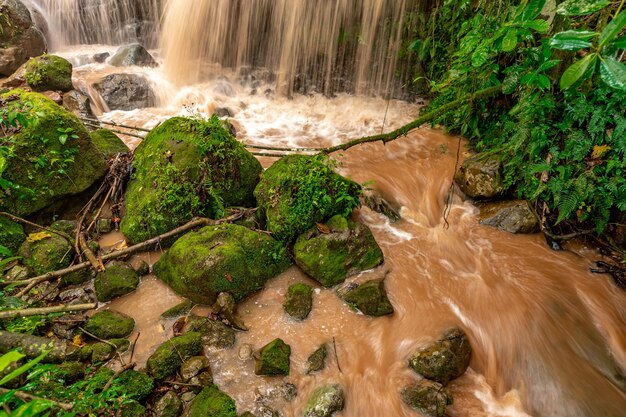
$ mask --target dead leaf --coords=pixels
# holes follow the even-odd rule
[[[317,229],[323,234],[330,234],[331,232],[330,228],[326,225],[322,223],[317,223]]]
[[[44,232],[40,232],[36,233],[32,233],[28,235],[27,240],[28,243],[32,243],[43,240],[52,236],[50,233]]]
[[[86,343],[83,338],[82,335],[83,334],[78,334],[73,336],[72,343],[73,345],[78,347],[82,347],[86,345]]]
[[[593,159],[597,159],[602,158],[603,155],[610,150],[611,150],[611,147],[607,145],[596,145],[593,147],[593,151],[591,157]]]

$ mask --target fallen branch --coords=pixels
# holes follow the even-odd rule
[[[104,265],[98,260],[93,252],[87,244],[84,233],[80,233],[78,237],[79,246],[82,253],[84,253],[91,265],[96,271],[101,272],[105,270]]]
[[[342,373],[342,370],[340,365],[338,356],[337,352],[336,341],[334,336],[333,339],[333,346],[334,354],[336,361],[337,366],[340,373]]]
[[[122,135],[129,136],[137,138],[143,139],[146,137],[136,134],[113,129],[107,129],[110,131],[117,134]],[[96,128],[101,128],[101,127],[98,123],[88,122],[82,122],[87,126],[88,126]]]
[[[150,132],[151,130],[143,128],[127,125],[122,124],[108,121],[98,120],[84,117],[80,117],[81,120],[86,122],[95,123],[113,126],[144,132]]]
[[[0,212],[0,216],[6,217],[15,222],[25,224],[60,236],[64,238],[71,244],[73,244],[71,237],[67,234],[61,231],[42,226],[11,214],[6,212]]]
[[[2,311],[0,313],[0,319],[6,319],[38,315],[42,315],[61,312],[84,311],[97,308],[97,304],[93,303],[87,304],[63,305],[49,307],[33,308],[16,310]]]
[[[123,366],[114,373],[107,382],[103,388],[102,391],[103,392],[107,391],[111,386],[116,378],[123,372],[136,366],[136,363],[130,363],[128,364]]]
[[[35,358],[47,351],[48,353],[43,360],[47,363],[59,363],[70,359],[80,348],[66,341],[31,335],[4,331],[0,331],[0,353],[5,353],[14,349],[18,349],[30,359]]]
[[[5,394],[13,391],[13,395],[17,398],[26,402],[35,400],[40,401],[47,401],[54,404],[55,406],[60,408],[66,411],[71,411],[75,404],[64,403],[53,400],[46,398],[40,397],[21,391],[14,390],[10,390],[5,388],[0,388],[0,393]]]

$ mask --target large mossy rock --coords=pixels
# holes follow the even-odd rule
[[[191,232],[178,239],[153,267],[154,273],[179,294],[195,302],[203,304],[214,304],[219,293],[228,292],[238,301],[263,287],[266,281],[284,271],[291,263],[287,252],[279,242],[268,236],[237,225],[224,224],[216,226],[208,226],[196,232]]]
[[[453,399],[450,393],[439,383],[424,379],[415,384],[406,387],[402,390],[401,395],[405,403],[425,416],[430,417],[445,417],[446,406],[453,404]]]
[[[14,222],[5,217],[0,216],[0,246],[4,246],[13,252],[17,251],[25,240],[26,240],[26,236],[22,227],[21,224]]]
[[[290,362],[291,348],[281,339],[277,338],[260,349],[255,355],[256,362],[255,369],[255,374],[260,375],[274,376],[281,375],[289,375],[290,371]]]
[[[74,256],[74,250],[72,244],[65,238],[59,235],[45,231],[30,234],[19,250],[19,256],[23,257],[22,262],[28,267],[37,275],[41,275],[53,271],[68,267],[72,263]]]
[[[299,235],[312,227],[317,223],[324,221],[337,214],[348,214],[360,204],[359,199],[362,192],[360,185],[341,176],[333,171],[333,164],[324,156],[320,155],[316,156],[290,155],[280,159],[264,172],[255,192],[258,204],[266,220],[267,229],[278,239],[284,242],[291,242]]]
[[[43,35],[40,30],[36,27],[29,11],[21,1],[17,0],[0,0],[0,42],[0,77],[4,76],[8,76],[12,74],[31,57],[38,56],[44,53],[46,49],[46,43]]]
[[[383,279],[376,279],[364,283],[355,288],[350,289],[341,296],[351,307],[360,311],[366,315],[376,317],[393,314],[394,310],[392,305],[387,296]]]
[[[129,264],[119,261],[112,261],[106,264],[106,270],[98,273],[94,282],[97,297],[98,301],[103,302],[109,301],[121,296],[128,294],[136,289],[140,280],[138,274]]]
[[[330,287],[342,283],[349,276],[375,267],[383,263],[384,259],[382,251],[376,242],[370,230],[365,225],[348,220],[340,216],[335,216],[327,222],[323,228],[319,226],[310,230],[299,237],[294,246],[294,255],[296,263],[302,270],[326,287]]]
[[[189,332],[183,335],[175,337],[167,341],[157,348],[157,350],[147,359],[146,367],[148,374],[157,379],[161,380],[177,372],[184,361],[193,356],[199,355],[203,350],[201,334],[194,332]]]
[[[122,372],[114,381],[114,387],[118,388],[118,392],[124,394],[126,398],[138,401],[142,401],[150,395],[154,388],[154,380],[149,376],[142,372],[140,372],[130,369]]]
[[[537,232],[540,226],[536,215],[526,200],[513,200],[507,201],[485,202],[478,204],[480,211],[480,223],[486,225],[514,234],[525,234]]]
[[[106,339],[123,338],[129,336],[133,331],[135,324],[134,319],[122,313],[110,310],[105,310],[97,313],[90,317],[85,326],[85,330],[101,339]]]
[[[322,386],[315,390],[307,402],[302,413],[302,417],[330,417],[334,413],[343,410],[345,400],[344,393],[340,385],[336,384],[331,384]]]
[[[32,58],[25,64],[24,71],[24,77],[28,85],[35,91],[58,91],[67,92],[73,89],[72,78],[72,64],[64,58],[58,56],[45,54],[37,57]]]
[[[205,120],[177,117],[168,120],[150,132],[135,151],[133,167],[135,172],[129,184],[125,199],[127,213],[121,224],[121,229],[125,236],[134,242],[139,242],[171,230],[196,216],[215,218],[220,217],[227,206],[254,206],[254,189],[258,182],[262,167],[255,157],[233,138],[217,117]]]
[[[493,198],[502,195],[506,190],[503,183],[502,164],[498,157],[486,157],[483,155],[479,154],[471,157],[465,160],[455,175],[455,181],[463,192],[468,196],[472,198],[483,199]]]
[[[313,290],[309,285],[302,283],[297,283],[290,286],[287,291],[283,305],[284,311],[292,317],[298,320],[303,320],[307,318],[312,308],[312,302]]]
[[[409,366],[416,372],[424,377],[439,383],[445,385],[450,381],[464,374],[468,367],[470,362],[472,350],[468,339],[465,333],[459,328],[453,328],[445,333],[443,338],[417,351],[409,360]]]
[[[41,94],[26,92],[22,90],[14,90],[0,95],[0,106],[4,109],[14,109],[31,122],[24,126],[20,125],[7,142],[14,150],[9,156],[0,156],[0,178],[9,183],[10,194],[0,190],[0,210],[7,211],[20,216],[31,214],[62,198],[82,192],[103,176],[107,168],[106,160],[94,145],[87,130],[77,117]]]
[[[219,390],[217,386],[213,385],[203,389],[192,401],[182,417],[237,417],[235,401],[225,393]]]

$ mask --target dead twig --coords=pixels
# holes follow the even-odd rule
[[[47,401],[54,404],[55,406],[60,408],[66,411],[71,411],[75,404],[64,403],[53,400],[46,398],[40,397],[21,391],[10,390],[5,388],[0,388],[0,393],[5,394],[13,391],[13,395],[17,398],[26,402],[35,400],[42,401]]]
[[[64,305],[49,307],[33,308],[16,310],[4,311],[0,312],[0,319],[6,319],[10,318],[49,314],[63,312],[84,311],[94,309],[98,306],[94,303],[90,303],[88,304]]]
[[[133,369],[136,365],[136,363],[130,363],[128,364],[123,366],[112,375],[103,388],[102,391],[103,392],[107,391],[111,386],[116,378],[119,377],[120,374],[129,369]]]
[[[336,343],[335,337],[333,337],[333,345],[334,353],[338,369],[341,374],[342,372],[342,370],[339,361],[337,352]]]

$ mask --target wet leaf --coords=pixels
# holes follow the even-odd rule
[[[27,240],[28,243],[32,243],[43,240],[52,236],[50,233],[44,232],[40,232],[36,233],[32,233],[28,235]]]
[[[601,61],[600,73],[602,78],[610,87],[621,90],[626,90],[626,66],[623,64],[611,58],[606,58]]]
[[[596,32],[581,30],[570,30],[555,34],[550,40],[550,44],[551,48],[556,49],[574,51],[591,47],[592,45],[591,38],[597,35]]]
[[[611,0],[567,0],[557,6],[556,13],[566,16],[574,16],[587,15],[598,11],[611,4]]]
[[[566,89],[570,87],[582,78],[585,73],[592,63],[596,63],[597,55],[593,54],[589,54],[580,60],[576,62],[566,69],[562,76],[560,81],[560,85],[561,89]]]
[[[615,39],[626,25],[626,11],[622,11],[618,16],[612,19],[609,23],[604,29],[600,35],[599,40],[599,46],[601,47]]]

